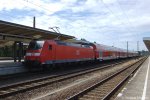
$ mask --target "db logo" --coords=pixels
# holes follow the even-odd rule
[[[76,55],[80,55],[80,53],[78,49],[76,52]]]

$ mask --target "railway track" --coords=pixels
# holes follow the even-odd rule
[[[6,79],[8,79],[15,78],[19,76],[19,77],[22,76],[22,77],[27,75],[30,76],[35,74],[36,75],[37,74],[38,76],[38,73],[42,74],[52,71],[50,68],[50,71],[46,70],[42,70],[42,68],[37,68],[40,70],[35,70],[35,68],[32,69],[34,70],[30,70],[27,72],[18,73],[9,75],[0,75],[0,81],[2,81]],[[87,64],[82,67],[86,66],[87,68],[84,69],[87,70],[89,65],[90,68],[91,64],[90,65],[88,64]],[[103,61],[103,64],[99,64],[100,65],[104,66],[102,65],[106,64],[105,65],[109,63],[107,62],[104,63]],[[124,61],[128,61],[125,59],[123,60],[117,61],[119,62]],[[0,67],[0,70],[3,70],[3,67]],[[59,71],[63,71],[62,70],[58,70],[58,69],[56,70],[60,73]],[[111,63],[115,62],[116,61],[111,61]],[[8,70],[12,70],[14,69],[10,69]],[[70,64],[69,68],[71,66]],[[22,66],[17,66],[20,67]],[[96,65],[96,64],[95,63],[95,65]],[[67,67],[68,67],[68,66],[67,65]],[[58,67],[57,66],[57,68],[58,68]],[[73,70],[74,70],[74,69],[73,68]],[[55,74],[55,73],[54,72],[54,74]],[[97,64],[97,65],[98,65],[98,64]]]
[[[88,100],[86,99],[91,100],[109,100],[116,92],[123,84],[124,82],[125,84],[126,80],[128,80],[133,73],[137,70],[146,59],[147,58],[145,58],[141,60],[132,65],[131,65],[126,68],[122,69],[122,70],[115,73],[110,76],[109,76],[102,80],[87,88],[83,90],[82,90],[79,92],[68,98],[66,99],[69,100]]]
[[[23,92],[34,89],[46,86],[46,85],[53,84],[53,83],[62,81],[73,78],[74,77],[80,76],[88,73],[92,73],[92,72],[100,70],[106,68],[111,67],[125,62],[127,61],[120,61],[122,62],[113,63],[115,64],[106,65],[102,67],[98,67],[93,69],[87,70],[88,69],[76,72],[69,73],[58,75],[50,76],[37,79],[25,81],[13,84],[8,85],[1,87],[0,88],[0,98],[4,98],[10,96],[14,94]]]

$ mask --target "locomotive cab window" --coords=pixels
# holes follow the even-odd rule
[[[52,45],[49,45],[48,48],[48,50],[52,50]]]
[[[32,41],[29,43],[28,50],[37,50],[42,48],[44,43],[44,41]]]

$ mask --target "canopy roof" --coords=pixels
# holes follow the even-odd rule
[[[144,37],[143,40],[148,50],[150,51],[150,37]]]
[[[51,39],[60,38],[58,39],[63,40],[75,38],[75,37],[67,35],[54,32],[50,31],[37,28],[27,26],[13,23],[9,22],[3,21],[0,20],[0,45],[9,44],[13,42],[14,41],[30,42],[33,39],[45,40],[46,39]]]

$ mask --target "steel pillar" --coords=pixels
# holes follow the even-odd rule
[[[17,62],[18,59],[18,62],[21,62],[21,59],[23,55],[23,43],[19,41],[15,41],[14,44],[13,48],[14,56],[14,62]]]
[[[13,50],[14,62],[18,61],[17,60],[17,52],[16,54],[17,47],[17,42],[15,41],[13,46]]]

